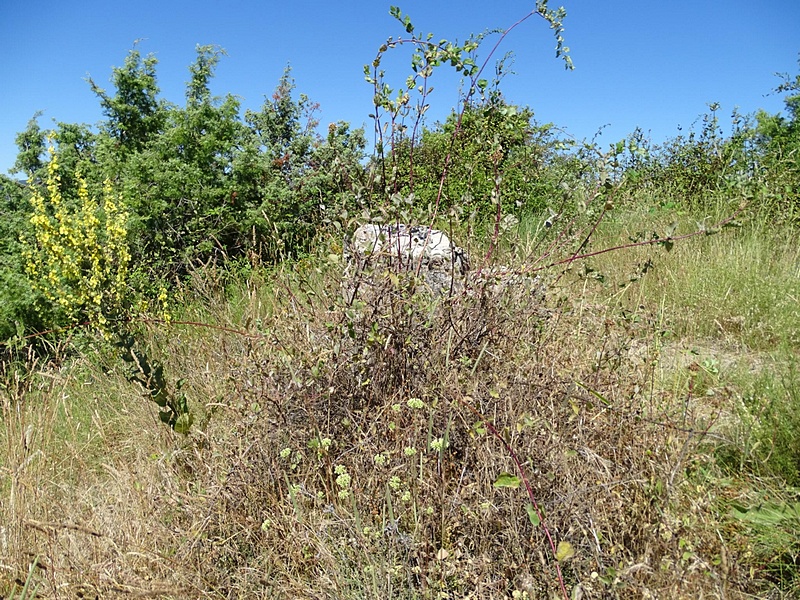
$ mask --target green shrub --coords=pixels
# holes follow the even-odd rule
[[[475,213],[483,218],[495,216],[498,197],[504,213],[540,212],[561,196],[565,165],[577,173],[580,161],[562,151],[565,143],[556,136],[552,125],[534,123],[531,109],[508,104],[501,97],[468,106],[462,115],[452,113],[444,123],[424,130],[413,148],[411,138],[404,138],[395,143],[394,151],[387,159],[393,162],[392,172],[397,182],[391,188],[405,197],[413,193],[422,209],[428,209],[436,203],[442,178],[448,165],[439,203],[440,213],[455,207],[466,214]]]
[[[36,295],[26,277],[19,235],[31,230],[27,217],[28,207],[25,197],[26,190],[23,184],[0,175],[0,209],[4,217],[0,221],[0,340],[6,340],[19,332],[40,327],[41,322],[34,309]]]

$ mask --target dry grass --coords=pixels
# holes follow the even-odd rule
[[[547,311],[524,293],[439,300],[417,292],[412,277],[377,274],[352,306],[345,305],[333,267],[314,259],[268,277],[257,274],[226,292],[209,276],[198,278],[179,317],[247,331],[248,336],[218,329],[176,325],[144,328],[137,337],[152,357],[163,361],[173,382],[181,378],[197,419],[189,436],[176,435],[159,422],[155,405],[125,378],[124,366],[105,345],[50,365],[33,365],[23,382],[8,376],[3,396],[3,452],[0,521],[0,591],[9,592],[15,580],[24,581],[31,559],[40,557],[35,577],[41,597],[286,598],[560,598],[557,565],[541,525],[531,524],[524,487],[495,487],[503,472],[527,478],[554,542],[569,542],[575,554],[559,563],[568,593],[581,598],[743,598],[766,588],[744,536],[720,511],[724,497],[739,497],[741,484],[724,485],[710,458],[720,415],[729,410],[736,391],[720,389],[712,402],[697,390],[696,361],[674,361],[664,348],[666,315],[656,306],[633,307],[586,293],[586,281],[564,278],[548,295]],[[486,424],[494,427],[522,462],[524,474]]]

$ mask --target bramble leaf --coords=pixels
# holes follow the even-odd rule
[[[521,481],[518,477],[506,472],[501,473],[493,484],[495,488],[511,488],[515,489],[519,487]]]
[[[536,527],[542,522],[533,504],[528,502],[525,507],[527,513],[530,521],[533,526]]]

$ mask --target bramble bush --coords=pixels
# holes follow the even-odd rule
[[[744,115],[735,110],[731,114],[730,135],[724,135],[718,115],[719,103],[710,103],[708,112],[700,117],[699,126],[659,144],[652,144],[640,128],[612,148],[618,159],[620,178],[624,181],[621,194],[640,203],[644,199],[656,206],[694,214],[730,210],[744,199],[750,203],[749,214],[773,222],[797,223],[800,218],[800,128],[798,124],[800,101],[800,75],[793,77],[783,73],[783,82],[773,93],[788,93],[784,100],[786,114],[770,114],[762,110],[753,115]]]
[[[757,112],[754,138],[756,146],[759,150],[759,161],[757,165],[760,176],[766,183],[762,201],[764,208],[771,214],[791,223],[800,223],[800,72],[793,77],[787,74],[781,74],[782,83],[774,89],[774,93],[786,93],[784,100],[786,115],[768,113],[762,110]]]
[[[369,167],[371,206],[389,206],[398,195],[408,199],[415,217],[421,220],[433,218],[451,210],[463,214],[473,213],[484,218],[495,215],[498,203],[510,210],[540,211],[546,203],[544,199],[552,190],[546,167],[558,146],[550,135],[552,127],[532,124],[533,111],[506,102],[499,89],[499,84],[506,71],[506,57],[497,62],[494,80],[490,82],[484,73],[499,43],[515,28],[531,17],[538,16],[550,25],[556,38],[556,57],[563,60],[566,68],[573,68],[568,47],[564,46],[563,31],[564,8],[549,9],[546,1],[538,1],[531,12],[505,30],[494,30],[471,36],[461,44],[443,39],[436,43],[432,34],[417,34],[409,16],[402,13],[398,7],[391,7],[390,14],[401,23],[409,37],[389,38],[380,48],[372,63],[364,67],[365,80],[374,88],[373,112],[376,140],[375,154]],[[435,73],[449,66],[461,79],[462,89],[458,106],[443,124],[430,128],[426,124]],[[381,66],[387,52],[411,48],[410,71],[404,83],[396,87],[391,87]],[[478,56],[479,49],[490,35],[498,35],[500,40],[481,63]]]
[[[424,128],[415,146],[412,139],[406,137],[396,140],[392,158],[396,163],[397,192],[405,196],[412,194],[422,202],[432,204],[437,197],[446,157],[450,154],[450,162],[439,205],[444,213],[455,207],[466,216],[473,213],[484,219],[493,217],[497,208],[493,199],[497,187],[504,213],[541,213],[560,195],[565,173],[557,166],[568,161],[574,174],[579,170],[577,157],[564,152],[571,146],[557,137],[552,125],[534,123],[532,110],[507,103],[501,96],[468,105],[462,115],[453,112],[444,123],[435,125],[432,129]]]

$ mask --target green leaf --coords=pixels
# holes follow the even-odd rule
[[[520,478],[506,472],[504,472],[499,475],[497,479],[493,485],[496,488],[518,488],[521,482]]]
[[[184,413],[179,416],[175,422],[173,428],[177,433],[182,434],[187,434],[189,431],[193,423],[193,416],[189,413]]]
[[[542,522],[533,504],[528,502],[525,506],[525,509],[528,515],[530,521],[533,526],[536,527]]]
[[[163,388],[159,388],[161,389],[153,390],[151,393],[153,400],[159,407],[163,408],[167,406],[168,402],[168,397],[166,392]]]
[[[768,527],[776,526],[786,519],[792,519],[796,521],[800,518],[800,502],[793,505],[785,503],[786,504],[761,504],[757,506],[748,508],[734,505],[732,512],[734,517],[751,523],[757,525]]]

